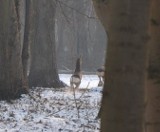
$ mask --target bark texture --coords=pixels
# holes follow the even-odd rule
[[[144,101],[144,93],[146,72],[147,60],[147,45],[148,37],[147,30],[148,32],[149,4],[149,0],[131,0],[110,0],[93,0],[94,5],[97,13],[107,32],[108,36],[108,44],[106,61],[106,65],[105,82],[102,101],[101,126],[101,131],[104,132],[142,132],[143,128]]]
[[[31,40],[31,36],[33,35],[32,31],[33,25],[32,23],[34,22],[32,18],[33,17],[33,13],[32,11],[33,7],[32,0],[26,0],[25,3],[25,13],[24,11],[25,21],[24,32],[23,36],[24,34],[23,42],[22,57],[23,70],[24,76],[26,79],[27,81],[28,79],[28,75],[30,63],[30,50]]]
[[[150,37],[150,41],[149,64],[148,72],[147,89],[147,95],[146,120],[146,132],[160,132],[160,13],[159,15],[160,10],[159,5],[160,5],[160,1],[158,0],[152,0],[150,12],[150,18],[149,22],[150,26],[149,27]]]
[[[19,5],[18,1],[14,0],[2,0],[0,6],[0,32],[0,99],[12,99],[20,97],[21,93],[25,92],[26,90],[24,85],[24,81],[22,61],[22,46],[23,44],[21,43],[23,39],[20,34],[20,26],[21,28],[20,22]]]

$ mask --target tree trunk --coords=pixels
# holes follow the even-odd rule
[[[12,99],[20,97],[21,93],[24,93],[26,90],[24,86],[24,81],[22,63],[22,46],[20,32],[20,18],[18,10],[18,5],[16,0],[15,1],[11,0],[1,0],[0,9],[0,35],[0,99]]]
[[[22,46],[22,62],[23,70],[24,84],[27,89],[28,87],[28,79],[27,74],[29,67],[29,46],[30,44],[29,39],[32,34],[31,31],[30,22],[31,24],[31,14],[30,1],[32,0],[15,0],[16,10],[18,18],[18,28],[20,32],[20,42]]]
[[[23,45],[22,54],[22,61],[23,67],[24,79],[25,77],[27,81],[28,79],[28,77],[27,77],[29,70],[29,65],[30,61],[29,63],[30,55],[30,49],[31,39],[31,35],[33,35],[32,32],[32,24],[33,20],[32,18],[33,14],[31,6],[32,6],[31,3],[33,1],[29,0],[25,0],[25,10],[24,14],[25,14],[24,33]]]
[[[96,11],[108,34],[108,46],[107,50],[105,82],[102,101],[101,127],[101,132],[142,132],[143,126],[144,100],[144,92],[147,61],[147,46],[148,36],[147,32],[148,26],[148,20],[149,0],[136,0],[132,1],[126,0],[118,1],[120,0],[110,0],[112,1],[104,0],[93,0]]]
[[[160,132],[160,13],[159,15],[160,10],[159,5],[160,5],[160,1],[158,0],[152,0],[150,14],[150,28],[149,28],[151,40],[150,41],[150,47],[149,62],[149,66],[148,71],[149,71],[147,83],[146,88],[147,86],[147,98],[146,117],[146,132]]]
[[[47,87],[63,87],[64,85],[59,79],[56,62],[55,43],[55,1],[51,0],[34,0],[33,3],[34,1],[35,25],[34,29],[35,33],[34,41],[31,45],[31,66],[29,78],[29,82],[30,86],[34,86],[34,87],[38,86]]]

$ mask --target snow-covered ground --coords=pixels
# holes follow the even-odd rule
[[[102,87],[97,87],[98,81],[98,77],[95,75],[84,75],[82,82],[79,89],[75,91],[75,99],[73,90],[69,87],[64,88],[60,89],[50,88],[35,88],[31,90],[29,95],[23,95],[20,99],[12,101],[12,104],[5,101],[0,101],[0,132],[100,132],[100,120],[95,119],[99,110],[100,104]],[[59,74],[62,81],[69,85],[70,75],[68,74]]]

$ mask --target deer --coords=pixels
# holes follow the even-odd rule
[[[82,77],[82,73],[81,69],[82,59],[83,58],[79,57],[76,62],[76,66],[75,70],[70,79],[70,86],[73,88],[78,89],[81,83]]]
[[[105,69],[104,65],[102,66],[99,68],[98,68],[96,73],[99,79],[98,87],[99,86],[103,86],[104,82],[104,79]]]

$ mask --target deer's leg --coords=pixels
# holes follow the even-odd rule
[[[80,85],[81,82],[77,83],[76,82],[76,87],[74,88],[78,89]]]
[[[73,82],[70,81],[70,87],[73,88],[74,88]]]
[[[101,76],[97,76],[99,77],[99,81],[102,81]]]
[[[97,76],[99,77],[99,81],[98,86],[102,86],[103,84],[101,83],[103,83],[101,79],[101,76]]]
[[[98,86],[103,86],[103,82],[101,81],[99,81]]]

